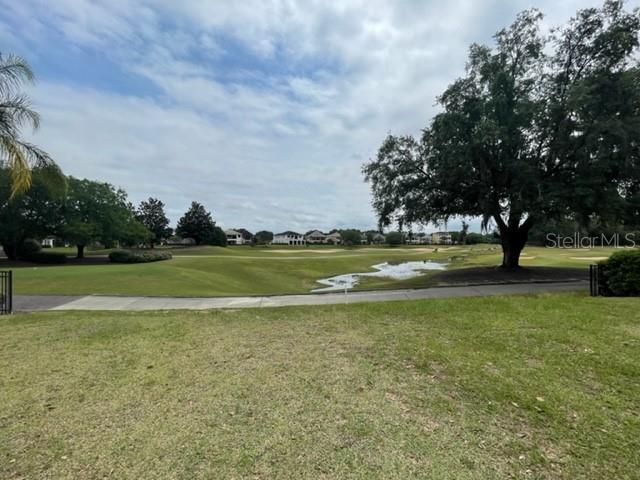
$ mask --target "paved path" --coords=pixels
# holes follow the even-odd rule
[[[79,297],[47,296],[16,296],[15,307],[17,311],[42,310],[173,310],[177,309],[198,310],[229,308],[258,308],[303,305],[325,305],[402,300],[520,294],[566,291],[587,291],[588,282],[575,282],[529,283],[469,286],[437,287],[424,289],[368,291],[338,293],[243,297],[209,297],[203,298],[118,296],[94,295]]]

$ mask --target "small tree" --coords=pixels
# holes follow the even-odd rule
[[[364,167],[364,172],[372,187],[375,207],[381,224],[443,223],[454,216],[481,216],[485,229],[492,221],[499,231],[503,254],[502,267],[518,268],[520,255],[533,225],[543,220],[571,215],[582,224],[595,215],[606,221],[637,224],[640,210],[640,69],[638,65],[640,20],[640,10],[626,13],[622,1],[607,0],[601,9],[583,9],[564,27],[545,38],[538,29],[542,16],[536,9],[521,13],[512,25],[495,34],[495,47],[471,45],[466,75],[449,86],[439,99],[442,110],[424,131],[420,142],[408,137],[389,136],[380,148],[377,158]]]
[[[339,232],[341,236],[343,245],[347,246],[351,246],[360,245],[362,242],[362,231],[355,229],[346,229]]]
[[[197,245],[204,244],[211,242],[215,236],[220,236],[219,232],[216,234],[216,225],[210,213],[200,203],[193,201],[188,211],[179,219],[176,230],[176,233],[184,238],[193,238]],[[225,241],[226,244],[226,236]]]
[[[205,243],[216,246],[223,246],[223,247],[227,246],[227,238],[225,233],[223,229],[215,225],[211,238]]]
[[[161,242],[170,236],[172,231],[169,227],[169,220],[166,215],[164,209],[164,203],[158,199],[150,197],[147,201],[142,201],[136,213],[136,218],[153,234],[149,242],[151,249],[156,244]]]
[[[273,232],[267,231],[260,231],[255,234],[254,239],[256,243],[257,244],[261,245],[265,245],[271,243],[274,235]]]

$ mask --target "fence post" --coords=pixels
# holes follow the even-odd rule
[[[11,314],[13,306],[12,302],[13,298],[12,285],[12,271],[0,271],[0,314]]]
[[[589,265],[590,283],[590,296],[599,296],[599,269],[599,265],[595,264]]]

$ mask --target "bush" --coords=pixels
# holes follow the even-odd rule
[[[114,263],[146,263],[158,261],[168,260],[172,258],[171,253],[167,252],[150,251],[148,252],[135,252],[124,250],[115,250],[109,254],[109,260]]]
[[[601,284],[604,288],[605,294],[615,296],[640,296],[640,250],[627,250],[614,253],[610,258],[602,262],[602,275]]]
[[[20,245],[18,253],[20,257],[25,258],[33,254],[40,252],[42,248],[39,242],[33,239],[27,239]]]
[[[67,257],[64,253],[58,252],[50,252],[38,251],[22,257],[22,259],[26,261],[31,262],[42,264],[63,264],[67,262]]]

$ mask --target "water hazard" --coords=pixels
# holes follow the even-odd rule
[[[312,290],[312,292],[323,292],[347,290],[354,288],[359,282],[361,277],[381,277],[402,280],[419,276],[428,270],[443,270],[447,268],[445,264],[428,261],[410,261],[394,264],[384,263],[372,266],[377,271],[371,272],[345,274],[318,280],[318,283],[326,286]]]

